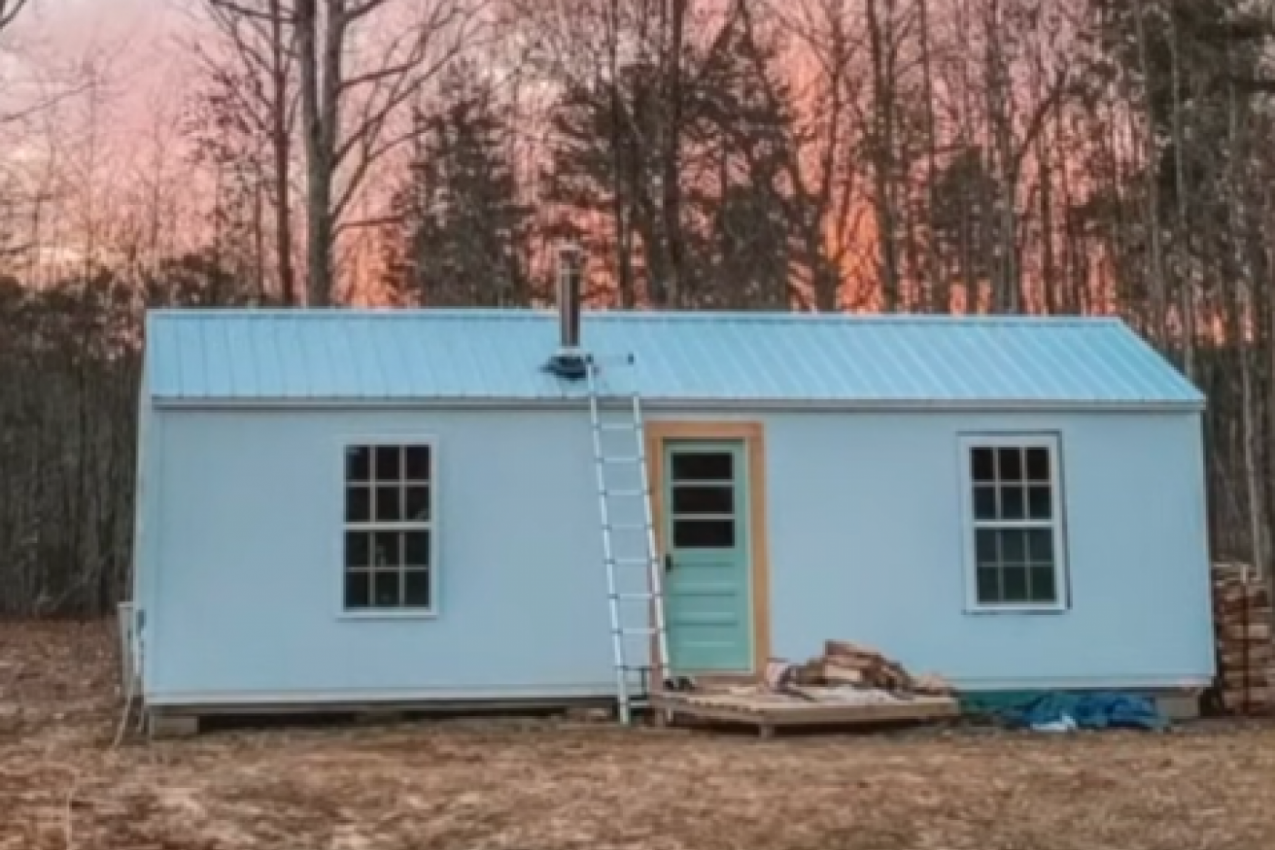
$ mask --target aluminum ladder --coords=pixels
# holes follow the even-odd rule
[[[651,665],[633,665],[628,660],[633,651],[629,640],[646,638],[648,649],[653,637],[655,646],[654,664],[664,681],[670,678],[668,639],[665,618],[662,569],[656,542],[645,443],[645,431],[639,393],[633,391],[623,421],[606,421],[603,417],[596,361],[589,357],[586,369],[597,488],[602,531],[620,723],[631,724],[633,707],[648,707]],[[633,675],[637,674],[648,692],[635,698]],[[619,446],[608,446],[608,435],[631,438]],[[633,587],[645,577],[641,588]],[[615,479],[627,471],[620,482]]]

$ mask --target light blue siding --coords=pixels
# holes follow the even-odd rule
[[[141,371],[137,429],[138,433],[135,462],[135,510],[133,534],[133,570],[130,580],[133,606],[130,650],[133,654],[132,663],[146,663],[147,657],[141,648],[145,640],[144,623],[139,620],[137,608],[147,608],[154,599],[151,585],[157,572],[159,541],[162,521],[160,493],[162,485],[158,473],[163,453],[157,437],[158,431],[157,415],[149,398],[150,363],[144,360]],[[144,676],[145,670],[135,671]]]
[[[768,473],[776,652],[805,658],[826,638],[839,636],[875,644],[913,669],[938,671],[967,687],[1162,686],[1208,680],[1214,665],[1199,420],[1191,416],[934,416],[787,416],[767,419]],[[962,432],[1049,431],[1060,431],[1071,589],[1069,611],[1056,614],[965,614],[958,438]]]
[[[224,700],[280,697],[507,696],[606,692],[611,676],[609,627],[585,415],[564,413],[522,418],[481,413],[365,414],[163,412],[164,546],[156,574],[148,698],[156,703],[170,698]],[[438,615],[432,618],[343,619],[341,612],[344,441],[399,436],[437,439]]]
[[[148,619],[146,695],[150,703],[342,698],[611,694],[611,649],[586,412],[582,409],[542,411],[158,411],[150,428],[153,483],[144,505],[156,534],[143,587]],[[866,414],[793,412],[740,416],[765,423],[774,653],[798,660],[817,653],[826,637],[874,643],[912,668],[936,670],[969,687],[1172,685],[1205,680],[1213,673],[1198,414]],[[1072,591],[1070,610],[1062,614],[966,615],[957,444],[964,430],[1059,430],[1062,438]],[[438,440],[439,612],[433,619],[350,620],[340,617],[342,440],[397,435],[428,435]]]
[[[583,345],[603,362],[603,388],[613,391],[639,390],[647,400],[693,404],[728,401],[940,405],[1011,404],[1202,405],[1200,392],[1119,320],[1103,318],[1059,318],[825,315],[773,313],[592,312],[583,317]],[[159,401],[249,402],[441,400],[549,400],[581,395],[583,386],[561,381],[540,368],[556,348],[558,323],[554,313],[525,310],[251,310],[153,311],[148,319],[148,351],[154,370],[151,394]],[[638,369],[609,367],[629,355],[637,357]]]

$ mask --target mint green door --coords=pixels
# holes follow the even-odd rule
[[[665,543],[665,595],[670,658],[675,673],[731,673],[752,671],[751,607],[748,529],[748,484],[743,441],[669,440],[663,444],[663,539]]]

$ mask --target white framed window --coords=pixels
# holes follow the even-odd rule
[[[343,609],[348,613],[410,612],[433,613],[437,603],[435,506],[436,492],[436,469],[435,446],[432,441],[359,441],[345,447],[343,571]]]
[[[1059,438],[1053,434],[999,434],[962,437],[961,442],[962,482],[965,510],[967,608],[973,611],[1063,611],[1069,606]]]

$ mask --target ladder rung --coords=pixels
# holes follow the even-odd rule
[[[633,601],[642,600],[655,600],[659,595],[648,592],[634,592],[632,593],[619,593],[613,594],[613,598],[620,600],[629,600]]]
[[[603,490],[602,495],[607,496],[625,498],[635,498],[648,496],[648,491],[644,490]]]
[[[647,525],[639,524],[613,524],[606,527],[611,531],[645,531],[649,528]]]
[[[648,636],[658,634],[658,629],[651,627],[643,627],[641,628],[626,628],[617,629],[618,633],[623,635],[640,636]]]
[[[619,456],[621,457],[600,458],[600,462],[607,464],[621,464],[626,463],[635,465],[644,462],[645,458],[641,456]]]
[[[639,430],[639,426],[632,423],[619,424],[611,423],[599,423],[595,426],[599,431],[614,432],[635,432]]]

